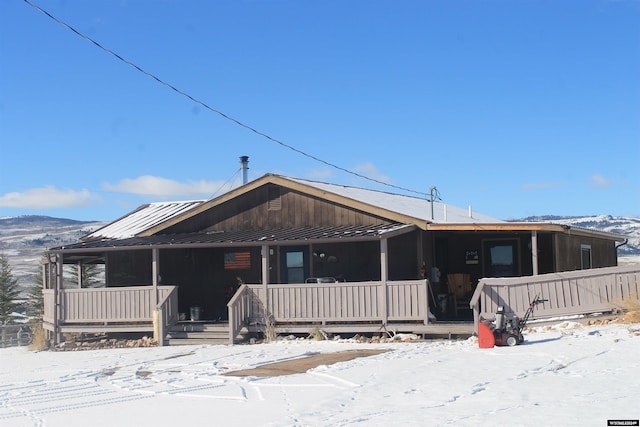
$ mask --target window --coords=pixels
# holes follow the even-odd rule
[[[288,282],[291,283],[304,283],[305,279],[304,274],[304,256],[303,252],[286,252],[286,263]]]
[[[591,246],[591,245],[582,244],[581,247],[581,269],[591,269],[592,267]]]
[[[505,239],[503,240],[489,240],[485,241],[483,246],[484,260],[483,264],[485,277],[509,277],[518,276],[520,269],[518,259],[518,239]]]

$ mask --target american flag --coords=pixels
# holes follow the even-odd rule
[[[224,270],[246,270],[251,268],[251,257],[249,251],[245,251],[243,252],[228,252],[224,254]]]

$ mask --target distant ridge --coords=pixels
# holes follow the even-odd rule
[[[25,225],[41,225],[45,224],[49,226],[63,226],[78,225],[98,222],[100,221],[83,221],[39,215],[21,215],[23,216],[5,217],[0,217],[0,227],[6,226],[7,227],[11,227]]]
[[[40,274],[40,260],[45,251],[49,248],[77,242],[83,236],[90,233],[107,224],[106,222],[92,221],[83,221],[39,215],[23,215],[10,217],[0,217],[0,254],[7,257],[12,268],[12,273],[18,280],[20,285],[25,289],[34,283],[36,275]]]
[[[607,215],[579,216],[568,216],[544,215],[542,216],[532,216],[521,219],[513,220],[508,220],[511,222],[546,222],[590,229],[617,234],[624,236],[628,239],[627,243],[619,247],[618,251],[620,255],[640,255],[640,217],[626,217]]]

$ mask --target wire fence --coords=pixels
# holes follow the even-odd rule
[[[19,346],[26,346],[31,344],[33,340],[33,334],[31,329],[28,325],[22,324],[10,324],[6,325],[0,325],[0,348],[3,348]]]

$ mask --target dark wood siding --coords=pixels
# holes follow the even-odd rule
[[[418,262],[418,231],[412,232],[389,239],[388,245],[389,253],[388,263],[389,265],[389,280],[411,280],[420,278],[420,272]]]
[[[617,257],[614,241],[605,240],[580,236],[564,235],[557,235],[556,243],[557,245],[557,272],[565,271],[581,270],[581,245],[590,245],[591,249],[592,264],[592,268],[597,268],[608,267],[617,265]]]
[[[276,197],[278,185],[268,184],[201,213],[169,228],[162,233],[174,233],[200,231],[235,231],[269,229],[292,228],[345,225],[372,225],[391,222],[380,217],[342,205],[288,189],[280,187],[280,209],[269,208],[269,200]]]
[[[380,245],[379,241],[369,241],[367,242],[349,242],[337,244],[321,244],[313,245],[312,256],[312,274],[317,277],[327,276],[334,277],[339,280],[354,281],[380,280]],[[322,258],[319,254],[323,254]]]

